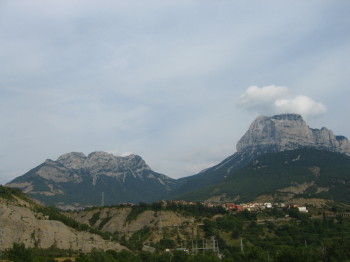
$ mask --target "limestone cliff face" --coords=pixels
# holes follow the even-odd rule
[[[258,117],[251,125],[249,129],[237,144],[237,151],[257,150],[265,152],[272,151],[278,151],[291,150],[303,147],[311,147],[350,154],[350,144],[348,138],[341,136],[335,136],[332,131],[324,127],[321,129],[311,129],[299,114],[283,114],[270,117],[262,116]]]
[[[133,154],[123,157],[116,156],[105,152],[95,152],[91,153],[87,156],[82,153],[72,152],[61,156],[55,161],[51,160],[47,160],[42,164],[10,182],[7,186],[20,188],[32,197],[48,205],[55,205],[61,208],[67,208],[72,209],[81,207],[101,204],[102,191],[104,195],[104,204],[108,205],[126,202],[149,202],[156,201],[167,194],[175,182],[174,180],[162,174],[152,171],[141,157]]]
[[[255,159],[265,153],[275,153],[290,150],[305,148],[313,148],[317,149],[344,153],[350,156],[350,144],[348,139],[343,136],[335,136],[332,131],[326,128],[316,129],[310,128],[300,115],[294,114],[282,114],[270,117],[264,116],[260,116],[253,121],[248,130],[241,139],[237,142],[237,152],[228,157],[218,164],[212,167],[206,169],[195,175],[189,177],[185,177],[178,180],[178,186],[173,192],[174,197],[180,195],[182,199],[191,200],[199,195],[195,191],[223,181],[228,177],[234,174]]]
[[[149,167],[141,157],[133,154],[124,157],[120,157],[104,152],[94,152],[90,154],[86,157],[83,153],[73,152],[60,156],[56,161],[61,164],[65,167],[71,169],[79,170],[80,169],[84,169],[88,170],[92,173],[96,174],[100,172],[107,172],[112,176],[116,177],[121,176],[124,172],[132,170],[133,174],[138,176],[142,176],[142,170],[151,170]]]

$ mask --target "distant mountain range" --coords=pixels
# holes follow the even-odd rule
[[[101,201],[108,205],[124,202],[149,202],[164,199],[206,200],[210,199],[221,200],[250,201],[264,195],[274,199],[290,199],[296,197],[316,197],[332,199],[345,202],[350,202],[349,192],[350,180],[350,142],[345,136],[335,136],[328,128],[316,129],[311,129],[299,114],[283,114],[270,117],[260,116],[251,125],[249,129],[237,144],[237,152],[215,166],[207,169],[195,175],[175,180],[151,170],[140,156],[132,155],[125,157],[118,157],[102,152],[95,152],[86,156],[81,153],[70,153],[59,157],[57,161],[47,160],[42,164],[10,182],[7,186],[18,187],[32,197],[41,201],[46,204],[73,208],[92,205],[100,205]]]

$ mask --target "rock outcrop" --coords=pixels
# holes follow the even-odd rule
[[[332,131],[326,128],[316,129],[311,129],[299,114],[282,114],[270,117],[264,116],[260,116],[254,120],[249,129],[236,145],[237,152],[228,157],[218,164],[212,167],[208,168],[193,176],[181,178],[177,182],[177,186],[173,191],[173,197],[189,200],[194,200],[193,196],[198,196],[197,191],[223,181],[228,177],[234,174],[255,159],[265,153],[274,153],[304,148],[311,148],[342,153],[350,155],[350,144],[348,139],[343,136],[335,136]],[[207,196],[203,195],[201,199]]]
[[[94,152],[90,154],[86,157],[83,153],[73,152],[60,156],[56,161],[61,164],[65,167],[69,169],[78,170],[84,169],[89,171],[90,173],[98,175],[101,172],[107,172],[110,176],[117,177],[123,176],[124,172],[132,172],[132,174],[141,177],[144,170],[151,170],[150,168],[141,157],[133,154],[124,157],[120,157],[104,152]]]
[[[259,150],[265,152],[275,152],[288,150],[292,150],[304,147],[309,147],[350,154],[350,144],[348,139],[343,136],[335,136],[332,131],[324,127],[320,129],[311,129],[299,114],[283,114],[270,117],[262,116],[259,117],[251,124],[249,129],[237,144],[237,152],[248,150],[252,151]]]
[[[174,180],[162,174],[152,171],[141,157],[133,154],[124,157],[120,157],[104,152],[94,152],[86,156],[83,153],[73,152],[61,156],[55,161],[51,160],[47,160],[42,164],[10,182],[7,186],[20,188],[31,197],[49,205],[55,205],[61,208],[68,208],[72,209],[87,206],[104,204],[108,205],[126,202],[134,202],[132,203],[157,201],[161,196],[165,196],[175,182]]]

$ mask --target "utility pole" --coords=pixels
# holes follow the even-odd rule
[[[240,247],[241,245],[241,252],[244,253],[243,240],[241,237]]]
[[[158,231],[160,235],[162,232],[162,211],[159,211],[158,216],[159,220],[158,221]]]
[[[212,238],[213,251],[216,252],[216,243],[214,235]]]

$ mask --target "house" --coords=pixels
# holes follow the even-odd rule
[[[299,212],[306,213],[308,213],[308,211],[306,207],[304,206],[299,206],[298,208]]]
[[[265,207],[268,208],[272,208],[272,204],[270,203],[264,203]]]

